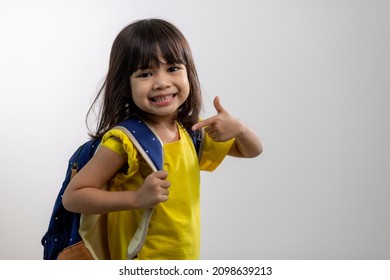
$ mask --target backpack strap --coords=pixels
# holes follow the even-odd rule
[[[124,121],[117,126],[115,128],[123,131],[129,138],[135,147],[152,169],[153,172],[163,169],[163,144],[162,142],[152,128],[138,118],[134,117],[135,118],[130,118]],[[127,253],[127,257],[130,259],[134,259],[140,250],[141,250],[147,235],[148,228],[153,212],[153,208],[144,210],[140,223],[135,233],[128,246]]]
[[[197,155],[200,160],[200,157],[202,149],[202,144],[203,136],[202,129],[197,129],[199,130],[188,132],[188,133],[190,136],[194,145],[196,152]]]
[[[161,170],[163,169],[163,144],[162,142],[154,131],[154,129],[138,118],[134,117],[125,120],[116,126],[115,128],[123,131],[129,138],[134,145],[137,150],[147,162],[154,171]]]
[[[116,126],[115,128],[123,131],[129,138],[135,147],[152,169],[153,172],[163,169],[163,144],[161,140],[157,135],[153,128],[137,117],[133,117],[125,120]],[[146,238],[148,228],[153,212],[153,208],[144,210],[140,223],[135,233],[128,246],[127,253],[127,257],[130,259],[134,259],[140,250],[141,250]],[[201,144],[202,136],[201,129],[193,132],[189,133],[198,156],[201,151]]]

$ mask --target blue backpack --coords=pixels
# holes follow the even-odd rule
[[[62,197],[66,188],[73,177],[93,156],[102,139],[92,139],[81,145],[73,154],[69,160],[65,178],[58,194],[55,202],[47,231],[42,238],[41,243],[44,246],[43,259],[48,260],[56,260],[61,252],[66,248],[79,243],[82,239],[79,234],[80,218],[82,214],[67,211],[62,204]],[[154,170],[161,170],[163,167],[163,152],[161,144],[157,137],[152,131],[144,122],[137,118],[133,117],[125,120],[115,127],[125,132],[140,153]],[[137,231],[141,231],[144,236],[135,236],[129,245],[128,254],[128,258],[133,258],[142,247],[146,234],[148,224],[153,211],[145,212],[144,216],[148,220],[141,225]],[[201,139],[199,133],[192,133],[191,138],[198,153]]]

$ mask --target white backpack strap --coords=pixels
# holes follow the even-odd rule
[[[142,156],[151,168],[153,172],[160,170],[163,166],[162,142],[154,132],[153,134],[153,129],[146,124],[140,120],[136,119],[137,124],[138,128],[131,127],[129,131],[128,126],[125,122],[115,128],[122,130],[129,138],[137,150]],[[153,208],[144,210],[140,223],[135,233],[128,246],[127,255],[128,259],[134,259],[141,249],[145,241],[148,230],[148,228],[153,212]],[[147,148],[149,144],[145,144],[145,142],[151,141],[156,143],[150,144],[150,148]],[[144,140],[145,134],[147,138],[152,137],[152,139],[145,139]],[[129,119],[128,121],[134,122],[134,119]],[[144,135],[140,136],[141,132]],[[140,141],[142,140],[142,146]]]

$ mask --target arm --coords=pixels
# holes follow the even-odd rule
[[[235,140],[228,154],[231,156],[251,158],[259,155],[262,151],[262,145],[260,140],[252,129],[239,120],[231,116],[221,105],[219,97],[214,98],[214,106],[218,114],[196,124],[191,128],[194,130],[205,127],[204,131],[215,141],[222,142],[235,138]]]
[[[167,174],[165,171],[158,171],[151,174],[147,177],[142,185],[135,191],[107,191],[102,189],[102,186],[111,179],[127,161],[127,155],[120,156],[104,146],[99,148],[93,157],[76,175],[70,182],[63,196],[63,203],[65,208],[70,211],[89,214],[100,214],[109,212],[134,209],[139,208],[149,208],[159,203],[167,200],[169,193],[167,189],[170,185],[166,180]]]

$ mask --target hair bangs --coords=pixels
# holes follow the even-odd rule
[[[181,64],[188,65],[188,59],[185,52],[188,48],[186,41],[178,35],[177,30],[175,30],[170,26],[162,24],[157,24],[153,21],[147,21],[138,29],[138,38],[143,38],[134,43],[135,47],[133,51],[135,55],[132,55],[133,60],[130,67],[132,73],[138,69],[147,69],[153,65],[161,63],[174,64]]]
[[[159,48],[160,55],[162,59],[164,59],[166,63],[171,64],[182,64],[187,65],[188,63],[186,56],[184,52],[185,49],[183,45],[182,47],[182,42],[177,38],[170,37],[166,40],[160,41]]]

